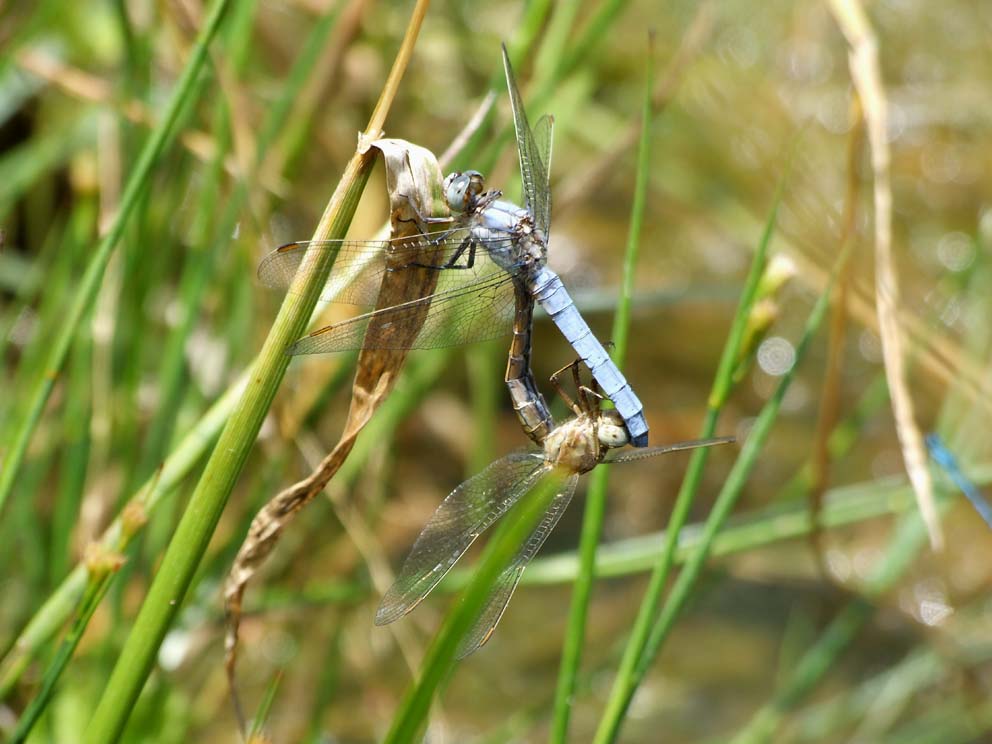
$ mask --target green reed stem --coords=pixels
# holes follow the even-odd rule
[[[107,264],[122,235],[132,213],[149,183],[154,169],[162,153],[174,135],[174,126],[186,106],[191,104],[196,82],[207,55],[209,44],[217,31],[230,0],[215,0],[162,118],[144,147],[125,187],[120,207],[103,239],[97,247],[82,277],[64,320],[54,339],[40,337],[37,342],[52,345],[42,371],[29,394],[24,416],[14,426],[10,447],[0,466],[0,512],[12,489],[32,435],[61,370],[72,341],[80,324],[99,290]]]
[[[632,669],[618,676],[594,740],[598,744],[615,741],[633,695],[655,658],[687,601],[710,553],[711,546],[738,499],[776,420],[784,396],[822,321],[829,303],[835,272],[825,290],[818,299],[807,321],[802,337],[797,345],[795,362],[789,372],[783,376],[773,395],[762,409],[743,447],[716,500],[707,520],[698,546],[681,571]]]
[[[673,564],[680,531],[687,521],[709,454],[708,448],[701,448],[693,452],[670,518],[663,549],[656,562],[630,637],[627,643],[606,709],[600,723],[597,741],[611,741],[618,731],[637,682],[636,669],[644,653],[663,590],[667,583]],[[745,333],[749,315],[765,268],[767,252],[774,230],[783,187],[780,183],[761,239],[758,244],[745,285],[721,358],[712,388],[700,437],[707,438],[714,435],[719,416],[730,392],[734,368]]]
[[[567,740],[570,713],[580,664],[595,570],[597,548],[600,540],[605,513],[609,468],[599,467],[591,473],[579,547],[579,569],[574,586],[555,695],[550,742],[562,744]],[[649,36],[645,68],[645,91],[642,112],[642,123],[629,232],[625,254],[622,284],[612,331],[614,361],[622,370],[627,350],[633,289],[647,194],[651,149],[651,131],[654,54],[653,49],[653,36]]]
[[[503,518],[498,528],[487,544],[474,576],[456,607],[449,612],[442,627],[428,650],[421,668],[420,678],[408,689],[383,744],[405,744],[419,741],[435,695],[451,672],[460,640],[471,628],[489,596],[490,589],[508,563],[543,515],[552,499],[562,483],[553,473],[544,479]]]
[[[797,662],[787,680],[767,704],[757,711],[749,723],[731,741],[735,744],[754,744],[771,741],[787,713],[809,694],[834,665],[839,657],[874,614],[873,600],[888,591],[908,569],[928,540],[928,532],[917,509],[903,515],[898,524],[895,537],[888,545],[885,554],[867,580],[863,590],[865,596],[852,600],[839,612],[819,638]],[[943,499],[937,503],[939,512],[945,511],[953,500]]]
[[[152,668],[157,651],[184,598],[230,494],[235,485],[290,360],[284,350],[303,333],[336,258],[335,251],[312,252],[292,284],[260,352],[244,394],[227,423],[184,512],[84,737],[86,742],[112,742],[118,740],[132,708]],[[343,239],[375,161],[375,151],[359,145],[326,208],[313,237],[317,240]],[[422,0],[416,5],[399,52],[365,131],[375,137],[380,132],[410,58],[428,2]]]

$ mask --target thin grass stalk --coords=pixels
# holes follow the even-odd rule
[[[169,333],[161,352],[158,373],[159,406],[143,442],[138,467],[132,471],[129,486],[136,486],[139,478],[144,480],[163,458],[172,437],[186,381],[185,351],[188,339],[201,315],[202,299],[215,273],[217,258],[232,233],[233,211],[241,207],[241,199],[221,197],[226,163],[231,146],[231,114],[227,97],[218,95],[213,107],[211,131],[215,132],[214,147],[197,199],[198,207],[192,222],[190,243],[180,284],[179,318]],[[251,49],[251,35],[256,3],[244,2],[232,12],[226,31],[225,54],[235,71],[241,76]],[[218,205],[227,202],[224,217],[230,216],[230,222],[217,219]],[[234,192],[242,193],[248,185],[242,179],[237,181]],[[224,236],[210,242],[211,232]],[[124,492],[133,493],[133,487]]]
[[[807,503],[796,503],[792,509],[784,510],[778,504],[753,513],[741,515],[740,523],[729,525],[715,538],[710,553],[712,557],[725,557],[809,536],[818,522],[826,530],[865,523],[882,517],[903,514],[912,505],[912,490],[904,483],[873,481],[831,492],[819,516],[813,514]],[[597,553],[596,574],[600,577],[624,577],[646,572],[656,563],[666,536],[665,532],[619,541],[603,547]],[[521,579],[521,586],[559,585],[573,582],[578,572],[578,556],[574,552],[535,561]],[[678,565],[684,564],[699,546],[703,533],[703,524],[695,523],[684,527],[681,531],[673,563]],[[466,576],[460,572],[440,585],[440,591],[453,591],[465,584]],[[986,467],[984,471],[985,478],[977,482],[989,485],[992,468]]]
[[[10,740],[10,744],[18,744],[24,742],[52,699],[58,681],[69,662],[88,625],[91,618],[110,586],[113,573],[120,565],[115,557],[115,565],[91,572],[80,604],[78,617],[59,646],[43,678],[38,692],[26,707]]]
[[[152,668],[159,647],[184,598],[230,494],[235,485],[290,360],[284,350],[303,333],[336,258],[334,251],[312,251],[296,276],[265,341],[244,394],[227,423],[184,512],[84,737],[86,742],[112,742],[118,740],[134,704]],[[375,151],[366,144],[379,136],[409,60],[429,1],[420,0],[413,11],[402,45],[354,156],[349,162],[314,234],[313,240],[343,239],[375,160]]]
[[[144,146],[125,188],[120,207],[103,239],[97,247],[84,273],[61,326],[54,339],[39,338],[37,343],[52,344],[44,368],[29,394],[24,416],[14,426],[9,448],[0,467],[0,513],[13,487],[30,440],[57,379],[77,330],[98,292],[106,267],[122,235],[130,217],[149,183],[160,156],[174,136],[174,126],[186,106],[191,104],[192,94],[207,55],[208,47],[217,31],[230,0],[216,0],[198,37],[160,123]]]
[[[193,427],[160,466],[135,493],[128,503],[140,506],[149,515],[192,469],[217,434],[233,408],[247,381],[246,373],[241,375]],[[0,665],[0,701],[7,696],[33,658],[71,614],[73,606],[81,598],[85,583],[85,569],[80,563],[40,608],[16,640],[9,654]],[[257,163],[261,160],[292,108],[290,104],[295,94],[306,81],[306,74],[318,57],[320,47],[332,27],[335,15],[331,14],[320,21],[311,34],[289,76],[286,88],[272,108],[262,128],[257,147]],[[218,240],[227,240],[245,194],[246,184],[240,182],[230,200],[219,230],[215,232]],[[108,549],[116,545],[120,531],[119,517],[101,536],[99,543]],[[176,334],[188,335],[177,327]]]
[[[162,347],[156,388],[160,393],[157,414],[151,422],[143,443],[138,466],[132,473],[132,486],[147,478],[161,460],[172,436],[187,378],[185,352],[189,337],[201,315],[201,301],[213,276],[217,249],[208,243],[209,223],[214,216],[221,192],[223,165],[230,145],[229,118],[226,101],[221,98],[216,102],[214,115],[217,149],[205,176],[203,186],[199,194],[199,209],[194,219],[193,234],[180,285],[179,301],[180,317],[169,333]]]
[[[562,744],[567,740],[570,714],[581,658],[593,581],[595,577],[596,552],[600,540],[605,513],[609,468],[601,467],[591,472],[579,548],[579,569],[574,586],[554,701],[550,742]],[[613,358],[619,368],[623,368],[627,350],[633,289],[647,194],[651,149],[651,132],[654,53],[654,36],[649,33],[645,69],[645,92],[642,111],[642,123],[629,232],[625,253],[622,284],[612,331],[614,345]]]
[[[106,550],[125,550],[134,536],[123,531],[123,514],[131,510],[149,515],[192,471],[228,419],[247,383],[250,370],[247,370],[214,404],[184,438],[160,467],[129,501],[122,513],[105,530],[99,539],[99,545]],[[88,572],[84,563],[80,562],[69,574],[36,612],[14,643],[0,665],[0,700],[5,699],[27,667],[70,616],[85,592]]]
[[[673,564],[680,531],[686,522],[697,492],[708,457],[708,448],[701,448],[692,454],[669,521],[663,549],[656,562],[623,655],[597,735],[599,741],[609,741],[615,736],[627,707],[637,664],[644,651],[663,590],[668,580]],[[745,335],[749,316],[766,264],[767,251],[773,235],[785,180],[783,176],[774,199],[771,211],[755,253],[721,357],[708,401],[706,414],[699,438],[708,438],[714,435],[719,417],[731,390],[734,372]]]
[[[487,544],[472,580],[455,608],[449,612],[443,625],[425,656],[420,677],[408,690],[384,740],[384,744],[405,744],[420,740],[435,695],[451,672],[460,640],[472,626],[488,597],[493,584],[542,516],[559,488],[561,481],[553,475],[546,477],[505,516]]]
[[[80,334],[75,340],[69,357],[66,402],[63,418],[64,433],[58,487],[53,505],[51,533],[49,543],[49,589],[57,585],[69,568],[72,552],[72,533],[77,521],[85,487],[90,441],[90,423],[92,408],[89,371],[92,358],[92,337],[88,334]],[[96,208],[95,201],[86,194],[75,209],[69,225],[70,232],[75,235],[74,248],[78,254],[87,246],[95,226]]]
[[[808,319],[802,336],[796,347],[795,361],[790,371],[783,376],[773,395],[762,409],[732,469],[724,483],[707,520],[698,546],[681,571],[652,629],[632,674],[623,678],[617,695],[612,696],[596,736],[596,744],[615,740],[634,693],[656,657],[686,603],[709,556],[712,543],[737,501],[777,418],[781,403],[803,358],[826,313],[837,272],[835,268],[828,285],[817,301]],[[839,262],[844,260],[849,247],[841,252]]]
[[[888,103],[882,77],[878,51],[878,40],[859,0],[831,0],[829,6],[850,47],[849,64],[853,83],[863,107],[872,161],[875,247],[875,295],[879,332],[896,429],[906,470],[917,495],[921,512],[928,526],[933,550],[941,550],[944,539],[934,501],[933,488],[923,436],[916,421],[915,406],[909,387],[907,367],[908,348],[906,335],[900,326],[900,287],[892,251],[892,201],[888,117]]]
[[[895,538],[889,544],[885,554],[867,580],[863,590],[865,596],[854,599],[841,610],[809,650],[795,665],[789,680],[732,740],[734,744],[755,744],[772,740],[785,715],[810,693],[834,665],[841,654],[847,648],[874,613],[873,601],[890,589],[905,572],[927,543],[929,528],[919,513],[914,511],[904,515],[897,526]],[[938,506],[938,514],[946,509],[952,501],[946,498]]]

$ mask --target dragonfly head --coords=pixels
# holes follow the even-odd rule
[[[468,171],[451,173],[446,177],[444,185],[445,189],[445,196],[449,207],[453,212],[462,213],[470,210],[475,200],[484,191],[484,178],[479,171],[470,170]]]
[[[619,412],[614,409],[600,411],[597,423],[597,433],[600,445],[606,448],[617,448],[622,447],[630,443],[630,438]]]

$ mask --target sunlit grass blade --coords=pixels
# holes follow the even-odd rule
[[[570,714],[585,636],[585,628],[595,571],[596,554],[605,514],[609,468],[600,467],[591,472],[579,549],[579,570],[574,586],[555,696],[551,741],[563,744],[567,739]],[[645,90],[642,108],[642,125],[629,229],[624,260],[623,277],[612,332],[614,346],[612,357],[621,370],[627,353],[632,297],[645,207],[650,166],[654,47],[653,35],[649,34],[645,66]]]
[[[636,667],[644,651],[661,596],[672,568],[680,530],[685,524],[698,489],[709,453],[706,447],[692,453],[666,530],[664,547],[655,564],[617,673],[610,700],[600,724],[603,740],[608,740],[612,734],[604,733],[606,729],[618,730],[626,708],[624,688],[631,689]],[[773,235],[785,180],[783,175],[761,238],[756,249],[720,361],[708,401],[706,417],[700,432],[700,439],[714,436],[720,414],[729,396],[734,371],[739,359],[741,346],[746,334],[748,320],[767,262],[767,252]]]
[[[795,663],[787,681],[768,704],[758,711],[747,725],[731,740],[736,744],[755,744],[774,740],[774,735],[787,713],[809,694],[835,664],[838,658],[850,644],[876,610],[871,602],[889,589],[906,571],[929,541],[928,528],[918,512],[911,512],[904,515],[898,523],[895,536],[888,544],[884,554],[867,579],[863,588],[864,596],[853,600],[841,609],[827,628],[805,654]],[[945,499],[937,503],[939,513],[945,511],[951,501]]]
[[[928,525],[932,547],[940,551],[944,540],[934,502],[933,485],[927,460],[923,436],[916,419],[916,406],[909,388],[908,365],[909,352],[908,335],[900,323],[901,291],[893,253],[893,198],[890,172],[889,105],[882,75],[878,40],[874,29],[859,0],[831,0],[829,6],[850,47],[848,58],[852,81],[863,108],[873,173],[875,276],[875,299],[879,330],[894,419],[906,470],[918,497],[921,512]]]
[[[125,507],[121,515],[116,518],[100,537],[99,544],[104,550],[123,550],[128,546],[130,536],[124,528],[124,515],[135,510],[147,515],[153,512],[161,503],[193,470],[228,419],[248,380],[246,371],[204,415],[175,448],[161,466],[138,491]],[[18,636],[0,664],[0,700],[6,698],[33,658],[37,656],[70,616],[84,594],[87,581],[86,565],[80,562],[48,597]]]
[[[208,46],[218,29],[229,0],[217,0],[212,7],[159,125],[148,140],[127,182],[119,209],[105,235],[96,248],[67,311],[62,326],[54,339],[42,338],[37,342],[51,344],[44,368],[28,396],[23,415],[14,424],[9,434],[5,434],[8,444],[0,469],[0,512],[13,488],[30,439],[61,370],[72,341],[82,320],[97,294],[107,265],[127,225],[129,217],[138,204],[162,153],[174,135],[174,125],[187,105],[191,104],[191,96],[207,55]]]
[[[427,720],[435,695],[443,685],[454,664],[461,640],[471,629],[489,596],[490,589],[506,565],[543,515],[561,485],[561,479],[553,473],[543,479],[503,519],[486,546],[473,577],[458,603],[449,613],[424,659],[418,679],[407,692],[384,740],[384,744],[398,744],[419,741]]]
[[[228,498],[235,485],[290,360],[284,351],[303,333],[336,257],[334,251],[320,251],[296,277],[263,345],[246,390],[224,428],[166,552],[84,738],[89,742],[116,741],[122,732],[131,709],[150,672],[162,640],[182,602]],[[315,240],[344,237],[376,157],[365,138],[360,138],[359,148],[350,160],[313,236]],[[401,47],[365,132],[374,137],[380,133],[413,50],[427,4],[421,1],[414,9]]]
[[[39,690],[25,709],[10,740],[11,744],[19,743],[25,741],[52,698],[56,684],[71,658],[92,616],[110,585],[113,573],[120,567],[122,559],[119,555],[106,553],[101,555],[98,547],[90,561],[90,576],[79,609],[79,615],[60,644],[44,676]]]
[[[657,619],[654,623],[632,670],[617,677],[606,710],[598,728],[595,740],[598,744],[615,741],[635,691],[647,672],[689,598],[708,557],[713,542],[737,501],[777,418],[782,400],[826,313],[835,272],[825,291],[819,297],[807,321],[803,334],[796,347],[794,365],[781,379],[775,391],[758,416],[731,471],[728,475],[708,517],[698,546],[681,571]],[[842,260],[847,250],[841,252]]]

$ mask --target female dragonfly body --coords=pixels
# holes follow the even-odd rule
[[[548,171],[553,121],[544,116],[531,131],[505,48],[503,58],[512,107],[526,204],[526,209],[501,199],[499,191],[485,191],[482,175],[474,171],[450,174],[445,182],[445,195],[453,215],[453,228],[436,235],[383,241],[315,241],[287,244],[265,257],[259,267],[259,278],[268,285],[286,288],[309,250],[336,250],[335,275],[361,274],[358,282],[326,298],[356,304],[374,304],[381,271],[406,267],[438,269],[437,286],[432,294],[403,304],[378,309],[352,319],[317,330],[289,347],[290,354],[323,353],[363,347],[367,327],[419,322],[421,329],[413,343],[405,342],[406,347],[427,348],[452,345],[504,335],[514,312],[518,324],[530,317],[534,301],[542,305],[617,409],[632,445],[642,447],[648,445],[648,428],[639,399],[578,311],[558,275],[546,266],[551,207]],[[521,379],[521,395],[531,392],[511,357],[506,380]],[[532,417],[526,425],[536,426],[532,439],[547,428],[547,422]],[[514,327],[514,334],[530,336],[528,328]]]
[[[539,523],[499,575],[481,612],[468,634],[462,639],[458,654],[460,658],[472,653],[488,640],[503,614],[524,570],[539,550],[570,502],[580,475],[605,462],[627,462],[670,452],[732,442],[732,437],[692,441],[619,453],[608,453],[611,449],[629,445],[629,436],[618,411],[599,409],[601,396],[595,388],[586,388],[579,383],[577,361],[565,369],[572,369],[577,391],[577,403],[564,393],[557,380],[563,369],[552,377],[552,383],[577,416],[555,427],[547,414],[551,427],[541,442],[542,452],[512,453],[494,462],[479,474],[461,484],[445,498],[421,532],[394,583],[383,597],[375,618],[377,626],[390,623],[414,609],[440,581],[479,536],[546,477],[558,478],[557,490]],[[535,409],[547,410],[542,398],[532,402]]]

